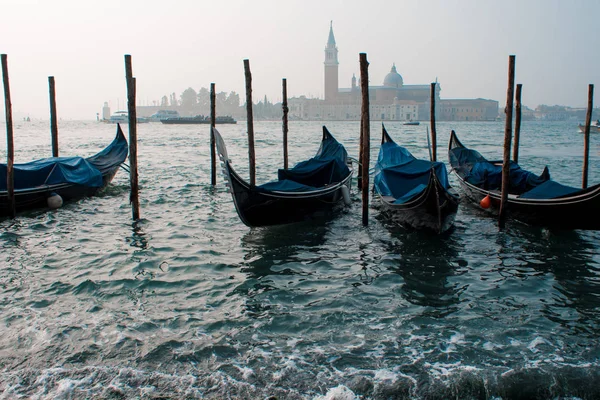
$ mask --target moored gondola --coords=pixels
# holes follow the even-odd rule
[[[453,226],[459,203],[459,198],[450,186],[448,180],[448,174],[444,164],[415,158],[408,150],[394,142],[382,124],[382,141],[375,169],[375,176],[373,189],[380,201],[380,208],[385,217],[404,226],[416,229],[428,230],[437,233],[445,232]]]
[[[17,212],[39,208],[53,208],[65,201],[70,201],[93,195],[99,190],[110,183],[121,165],[126,160],[128,153],[128,146],[124,135],[119,125],[117,125],[117,135],[110,145],[95,155],[87,158],[77,157],[54,157],[37,160],[27,163],[14,165],[14,189],[15,208]],[[7,164],[0,164],[0,216],[6,216],[10,214],[8,202],[7,181]]]
[[[232,167],[223,139],[217,130],[213,128],[218,153],[223,165],[223,173],[228,182],[236,210],[243,223],[250,227],[278,225],[303,221],[327,215],[340,203],[350,203],[350,184],[353,171],[345,148],[330,133],[324,126],[321,147],[314,157],[298,164],[293,169],[278,169],[278,180],[261,185],[251,185],[239,176]]]
[[[510,162],[510,184],[506,210],[509,217],[532,225],[560,229],[579,229],[600,230],[600,183],[585,189],[567,186],[550,179],[550,174],[547,166],[539,176],[522,169],[518,164]],[[502,161],[489,161],[476,151],[465,147],[459,140],[456,133],[452,130],[449,145],[449,161],[466,196],[480,209],[484,208],[494,214],[498,213],[501,200]]]

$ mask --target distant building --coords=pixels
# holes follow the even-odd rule
[[[351,86],[347,88],[339,88],[338,62],[338,51],[331,24],[325,51],[324,72],[324,99],[310,99],[303,96],[289,99],[288,104],[291,118],[311,120],[359,120],[361,112],[361,93],[360,86],[354,74],[351,79]],[[390,71],[385,77],[381,86],[369,86],[370,118],[376,120],[406,121],[413,120],[430,120],[430,98],[431,84],[411,85],[405,85],[402,77],[397,71],[394,63]],[[435,83],[435,106],[436,117],[441,120],[493,120],[497,118],[498,101],[481,99],[445,100],[440,99],[441,84]]]
[[[440,102],[440,110],[439,119],[447,121],[488,121],[495,120],[498,116],[498,109],[499,105],[498,101],[483,99],[442,99]]]

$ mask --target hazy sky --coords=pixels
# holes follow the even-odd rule
[[[600,82],[600,0],[380,0],[358,1],[332,0],[166,0],[0,0],[0,52],[8,55],[11,94],[14,113],[24,113],[36,118],[48,118],[48,76],[56,76],[58,116],[64,119],[94,119],[106,100],[113,110],[125,108],[124,54],[132,54],[138,101],[150,102],[175,91],[178,97],[188,86],[197,90],[215,81],[217,91],[236,91],[245,100],[243,59],[249,58],[253,81],[253,99],[255,103],[266,95],[272,102],[281,101],[281,77],[288,79],[288,96],[303,95],[323,98],[323,71],[324,52],[331,19],[339,52],[340,87],[349,87],[353,72],[359,77],[359,52],[366,52],[370,63],[369,73],[371,85],[381,85],[393,62],[407,84],[428,84],[437,78],[442,88],[441,98],[490,98],[504,104],[506,96],[508,55],[516,54],[516,83],[523,83],[523,103],[528,106],[561,104],[582,107],[587,106],[587,84]],[[0,99],[4,120],[4,95]]]

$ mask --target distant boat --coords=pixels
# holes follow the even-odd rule
[[[178,111],[174,110],[158,110],[156,113],[152,114],[149,118],[150,121],[155,122],[159,122],[164,119],[171,118],[180,118]]]
[[[160,122],[164,124],[210,124],[212,119],[208,116],[198,115],[193,117],[185,117],[171,118],[161,119]],[[235,124],[238,122],[230,116],[218,116],[215,120],[215,124]]]
[[[600,120],[596,120],[596,121],[591,123],[590,128],[590,133],[596,133],[600,132]],[[579,124],[579,129],[580,133],[584,133],[585,131],[585,125]]]
[[[128,112],[126,111],[116,111],[110,118],[107,122],[114,123],[128,123],[129,121]],[[138,123],[143,123],[148,122],[150,121],[146,118],[142,117],[138,117],[137,120]]]
[[[404,122],[403,125],[416,126],[420,125],[420,122],[418,121],[406,121],[408,122]]]

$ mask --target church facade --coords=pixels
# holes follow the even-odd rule
[[[353,75],[350,88],[339,88],[338,62],[338,51],[333,31],[331,24],[325,51],[324,72],[324,99],[309,99],[304,96],[288,99],[288,105],[291,118],[307,120],[359,120],[361,112],[361,90],[357,78]],[[405,85],[402,76],[398,73],[394,63],[389,73],[385,77],[381,86],[369,86],[370,119],[374,120],[407,121],[430,120],[430,104],[431,84]],[[493,100],[479,99],[440,99],[441,84],[435,82],[435,107],[436,119],[443,120],[494,120],[498,113],[498,102]]]

